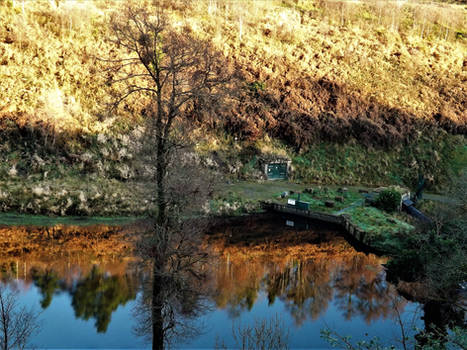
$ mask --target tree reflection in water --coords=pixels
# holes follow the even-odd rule
[[[69,293],[76,317],[88,320],[93,319],[98,332],[105,332],[114,312],[118,307],[137,297],[138,332],[150,338],[155,349],[166,345],[176,337],[193,338],[203,327],[198,318],[211,305],[228,311],[231,316],[239,316],[243,311],[253,309],[261,294],[267,296],[270,305],[280,300],[297,324],[323,316],[330,305],[336,306],[347,320],[360,316],[370,323],[380,318],[396,318],[394,300],[398,300],[397,308],[402,314],[405,303],[391,284],[387,283],[382,265],[385,259],[355,251],[342,237],[314,229],[300,232],[273,226],[258,218],[246,218],[237,225],[224,224],[221,234],[202,234],[206,229],[201,223],[191,220],[184,223],[172,222],[166,231],[161,231],[162,241],[149,234],[137,245],[142,261],[135,258],[127,259],[129,242],[117,232],[102,240],[96,240],[96,244],[109,249],[99,249],[100,258],[95,257],[95,248],[88,251],[84,249],[89,235],[102,236],[111,230],[105,226],[101,234],[98,229],[83,228],[86,235],[73,230],[73,235],[84,239],[75,239],[71,250],[58,257],[56,253],[59,248],[45,242],[37,246],[33,255],[18,256],[16,247],[23,241],[28,241],[27,230],[18,230],[7,233],[11,254],[4,251],[0,261],[2,281],[7,285],[21,278],[23,289],[34,283],[41,295],[41,306],[47,309],[56,293]],[[448,321],[455,318],[445,306],[422,299],[425,304],[424,311],[427,331],[433,323],[440,329],[445,329]],[[154,232],[152,227],[139,227],[138,231]],[[31,232],[39,238],[38,229]],[[92,261],[100,265],[93,267]],[[17,232],[23,232],[19,239]]]
[[[39,290],[42,296],[42,299],[40,303],[42,308],[46,309],[51,303],[53,295],[60,287],[60,278],[56,272],[47,268],[45,271],[41,271],[38,269],[32,269],[32,277],[35,285]]]
[[[76,318],[80,318],[85,320],[94,319],[96,330],[100,333],[105,333],[111,320],[111,315],[118,307],[126,304],[127,302],[135,299],[139,286],[139,278],[135,275],[134,271],[128,271],[122,274],[111,275],[94,264],[88,274],[83,277],[67,282],[67,276],[62,277],[55,271],[47,268],[43,270],[36,268],[31,269],[32,280],[42,296],[40,303],[42,308],[45,309],[50,305],[54,294],[61,292],[65,292],[69,294],[71,298],[71,304],[74,310]]]
[[[396,317],[395,308],[402,310],[406,303],[403,299],[397,297],[398,294],[394,287],[386,282],[385,274],[380,265],[372,264],[367,257],[362,254],[356,254],[345,266],[341,266],[336,272],[334,281],[335,298],[339,308],[348,320],[356,316],[362,316],[368,324],[380,318]]]
[[[310,318],[314,320],[323,315],[333,300],[348,320],[356,316],[361,316],[369,323],[379,318],[393,317],[395,312],[393,302],[397,293],[394,287],[386,283],[384,271],[381,265],[384,259],[358,252],[341,238],[324,234],[318,240],[319,232],[313,231],[303,232],[282,232],[282,235],[274,235],[274,245],[257,239],[246,245],[234,237],[228,241],[214,243],[223,258],[216,271],[217,294],[214,299],[218,307],[227,309],[231,316],[237,316],[244,310],[250,310],[261,292],[266,294],[270,306],[279,298],[298,325]],[[248,236],[249,232],[244,232],[243,236]],[[404,305],[398,305],[399,311]]]
[[[151,278],[144,282],[143,291],[135,315],[138,320],[137,333],[152,341],[152,349],[162,349],[174,340],[191,339],[198,334],[202,326],[197,318],[209,308],[209,296],[212,290],[209,275],[209,255],[203,243],[202,236],[203,229],[199,222],[190,220],[180,223],[171,223],[164,227],[156,226],[157,234],[150,230],[147,236],[142,239],[138,249],[145,262],[151,270]]]
[[[78,265],[68,269],[42,268],[32,265],[29,270],[22,270],[21,274],[24,278],[21,284],[18,284],[18,269],[12,269],[9,274],[4,275],[1,283],[27,289],[29,284],[34,283],[42,297],[40,304],[43,309],[47,309],[52,302],[54,294],[65,293],[69,294],[76,318],[81,318],[85,320],[94,319],[97,332],[105,333],[111,321],[111,315],[120,306],[135,298],[140,285],[139,278],[133,269],[128,269],[127,264],[123,263],[111,265],[117,268],[117,273],[110,274],[105,267],[101,268],[88,262],[83,265]],[[9,264],[13,266],[26,266],[26,262],[19,264]],[[63,266],[65,262],[57,259],[58,265]],[[44,265],[40,262],[35,262],[39,265]],[[84,271],[84,276],[80,274]]]
[[[72,304],[77,318],[82,318],[86,320],[93,318],[95,319],[95,325],[98,332],[106,332],[111,319],[111,314],[121,305],[125,305],[127,302],[136,298],[136,285],[128,275],[120,276],[108,276],[99,270],[95,265],[88,276],[78,282],[75,289],[72,292]]]

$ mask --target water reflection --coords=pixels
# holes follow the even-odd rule
[[[72,304],[76,317],[86,320],[91,318],[95,319],[95,326],[98,332],[105,332],[111,319],[111,314],[121,305],[125,305],[128,301],[136,298],[136,291],[137,289],[136,280],[126,273],[124,276],[110,276],[106,275],[95,265],[89,274],[84,278],[78,281],[75,288],[71,290],[72,300]]]
[[[48,269],[41,271],[39,269],[33,268],[32,271],[32,278],[36,287],[38,288],[42,296],[42,299],[40,303],[42,308],[45,309],[51,304],[53,294],[60,288],[60,279],[58,275],[55,271]]]
[[[57,225],[49,228],[27,227],[0,228],[1,244],[4,250],[0,258],[3,283],[15,288],[21,288],[25,291],[29,289],[31,284],[36,287],[41,296],[40,307],[45,310],[51,305],[54,295],[67,294],[76,317],[85,320],[94,319],[97,332],[106,332],[113,312],[119,307],[136,298],[140,285],[137,269],[132,266],[133,258],[128,258],[129,248],[134,240],[135,228],[123,228],[104,226],[81,227]]]
[[[73,280],[71,284],[67,283],[69,276],[61,278],[56,271],[48,269],[42,270],[32,266],[30,274],[33,283],[37,288],[41,296],[40,305],[42,309],[47,309],[50,305],[54,295],[61,293],[67,293],[71,300],[71,305],[75,313],[76,318],[80,318],[85,320],[94,319],[97,332],[106,332],[108,326],[111,320],[111,315],[119,306],[124,305],[129,301],[135,299],[139,285],[138,279],[133,275],[127,273],[123,275],[116,275],[112,276],[101,270],[98,266],[94,265],[88,274],[79,277]],[[16,280],[9,278],[4,278],[4,283],[17,288]],[[28,283],[22,284],[24,289],[28,289]]]
[[[293,317],[297,325],[303,324],[307,319],[316,320],[325,313],[331,302],[336,303],[347,321],[359,315],[369,323],[379,318],[394,317],[394,308],[393,301],[398,294],[393,286],[386,283],[384,271],[381,265],[382,260],[375,256],[357,252],[344,241],[336,237],[333,242],[314,243],[313,249],[307,249],[307,243],[298,246],[278,247],[268,249],[252,247],[238,249],[234,246],[224,247],[221,260],[216,269],[216,293],[215,300],[217,307],[227,309],[232,317],[236,317],[246,310],[251,310],[260,293],[265,291],[270,306],[279,299]],[[309,252],[303,256],[299,253],[303,248]],[[299,252],[287,257],[287,252],[295,251]]]
[[[303,230],[293,227],[285,227],[283,222],[270,217],[258,218],[246,218],[223,222],[207,230],[199,223],[189,222],[172,227],[164,247],[149,234],[141,242],[134,238],[151,231],[151,226],[147,224],[124,228],[100,227],[75,228],[63,226],[44,230],[37,228],[0,228],[0,246],[4,248],[0,257],[2,283],[20,285],[25,291],[34,285],[40,295],[39,305],[45,310],[51,308],[56,296],[67,296],[76,319],[92,320],[97,332],[107,332],[112,321],[112,316],[120,307],[128,304],[135,305],[134,319],[138,333],[145,336],[158,349],[169,341],[183,337],[193,339],[205,327],[200,321],[201,315],[214,309],[223,310],[232,318],[239,317],[254,309],[264,295],[270,308],[280,304],[294,321],[287,325],[293,329],[323,317],[329,309],[338,309],[340,318],[345,320],[362,319],[369,324],[396,317],[396,310],[402,314],[407,302],[400,297],[395,287],[387,282],[382,264],[387,260],[374,255],[358,252],[332,229],[307,224]],[[434,315],[436,310],[427,304],[426,315]],[[215,344],[204,344],[209,347]]]
[[[136,315],[139,322],[137,333],[151,340],[153,349],[162,349],[176,339],[184,338],[189,339],[195,337],[199,332],[202,326],[195,320],[208,309],[208,297],[211,293],[209,263],[211,259],[208,253],[208,249],[203,243],[204,224],[197,220],[184,221],[161,226],[157,225],[148,227],[147,232],[138,243],[137,253],[151,270],[150,278],[145,282],[139,306],[136,311]]]

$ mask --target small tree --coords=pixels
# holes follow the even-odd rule
[[[17,293],[8,289],[0,284],[0,350],[19,349],[24,349],[31,335],[37,331],[39,327],[38,325],[37,314],[31,310],[28,310],[24,307],[20,307],[17,302]]]
[[[238,329],[233,328],[233,336],[239,349],[244,350],[288,350],[289,334],[288,330],[286,329],[282,320],[277,315],[272,319],[255,320],[254,325],[239,326]]]

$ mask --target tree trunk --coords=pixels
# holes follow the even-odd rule
[[[0,306],[1,316],[0,314],[1,319],[0,321],[2,329],[3,335],[3,343],[2,350],[8,350],[8,317],[7,313],[5,309],[4,295],[2,295],[2,290],[0,290]]]
[[[157,272],[159,268],[157,264],[155,260],[154,264],[152,296],[152,350],[164,350],[164,323],[162,311],[163,305],[162,295],[163,289],[163,282],[161,277]]]
[[[158,136],[157,144],[156,173],[156,181],[157,203],[157,218],[156,222],[159,226],[163,227],[165,223],[166,219],[166,213],[167,209],[166,202],[166,194],[165,183],[164,179],[166,171],[166,158],[162,137]]]

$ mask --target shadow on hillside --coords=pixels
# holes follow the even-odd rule
[[[388,148],[398,144],[410,144],[417,132],[430,133],[441,128],[453,134],[465,134],[467,130],[467,123],[457,123],[442,112],[434,114],[431,120],[423,120],[400,109],[381,104],[371,98],[365,98],[352,91],[347,87],[325,79],[315,81],[308,77],[299,77],[292,80],[285,76],[263,82],[267,89],[250,89],[250,94],[245,94],[239,109],[227,120],[229,129],[245,138],[261,136],[264,131],[288,142],[298,151],[308,144],[321,140],[341,143],[353,139],[364,145]],[[261,73],[244,73],[245,76],[251,76],[260,79]]]

